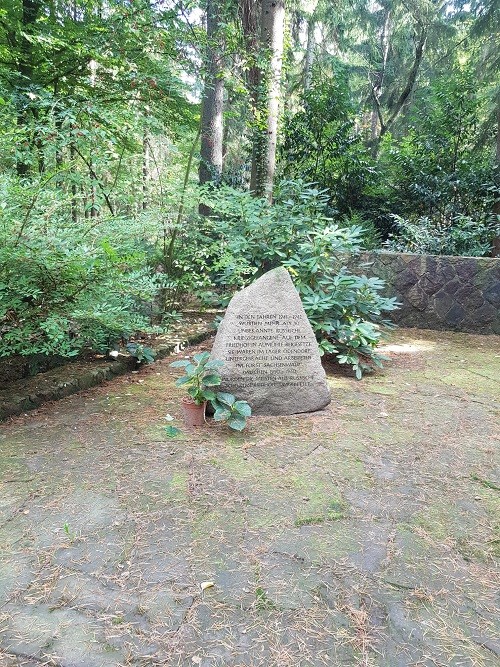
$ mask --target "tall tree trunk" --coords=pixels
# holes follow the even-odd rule
[[[56,132],[55,141],[56,142],[55,159],[56,169],[58,170],[62,169],[64,162],[64,155],[63,150],[61,145],[62,139],[62,119],[58,109],[56,107],[54,124]]]
[[[93,218],[98,217],[98,210],[96,206],[96,174],[94,169],[92,157],[89,157],[89,169],[90,191],[91,206],[90,209],[90,217]]]
[[[304,91],[308,91],[310,89],[312,81],[312,71],[314,59],[314,52],[316,44],[315,39],[316,22],[314,16],[310,16],[308,21],[307,30],[307,40],[305,57],[304,61],[303,78],[303,87]]]
[[[370,143],[372,144],[377,141],[378,133],[378,117],[377,110],[374,103],[373,107],[370,113]]]
[[[142,210],[147,210],[148,206],[148,198],[149,190],[148,186],[149,178],[149,142],[147,133],[144,129],[143,138],[143,149],[142,172]]]
[[[230,115],[234,100],[234,96],[229,93],[226,97],[224,105],[224,109],[226,110],[226,119],[223,125],[222,150],[223,168],[222,166],[223,173],[226,168],[226,158],[228,153],[230,133],[230,123],[227,116]]]
[[[376,144],[378,139],[379,115],[376,103],[379,99],[382,93],[383,86],[387,68],[390,42],[390,29],[391,11],[390,6],[385,6],[384,20],[380,35],[380,51],[382,58],[380,68],[375,74],[374,81],[372,84],[372,101],[373,105],[371,115],[371,133],[370,140],[372,145]]]
[[[71,159],[70,173],[72,178],[71,187],[71,217],[73,222],[76,223],[78,222],[78,216],[77,185],[75,181],[76,171],[75,167],[76,155],[75,146],[72,140],[69,147],[70,149],[70,161]]]
[[[500,179],[500,100],[497,101],[497,123],[496,146],[496,166],[497,178]],[[492,240],[492,248],[491,257],[500,257],[500,236],[496,235]],[[500,198],[497,198],[493,207],[493,213],[499,220],[500,214]]]
[[[202,104],[201,127],[201,159],[199,167],[199,183],[203,184],[210,181],[219,183],[222,173],[223,151],[223,103],[224,91],[222,51],[217,42],[220,38],[221,8],[219,4],[220,0],[207,0],[207,11],[206,15],[207,27],[206,69]],[[209,213],[205,206],[201,205],[200,212],[205,215]]]
[[[17,69],[19,76],[19,89],[17,99],[17,116],[16,120],[18,127],[24,128],[28,125],[31,105],[28,97],[25,91],[33,81],[34,64],[33,61],[33,47],[32,42],[29,37],[37,20],[41,7],[41,0],[22,0],[21,29],[21,34],[17,45],[20,53],[17,65]],[[26,176],[29,171],[29,160],[27,161],[22,158],[17,159],[16,169],[19,176]],[[14,33],[11,33],[11,41],[16,41]]]
[[[246,50],[248,57],[248,66],[246,72],[246,81],[251,103],[251,112],[255,117],[258,97],[258,87],[260,79],[260,70],[257,63],[259,44],[259,31],[261,2],[257,0],[241,0],[240,5],[240,11],[244,38]]]
[[[284,35],[284,23],[285,13],[284,0],[262,0],[260,51],[261,59],[266,61],[266,65],[261,69],[258,91],[258,113],[254,135],[250,190],[257,196],[265,196],[271,203],[275,169],[277,140],[278,118]]]

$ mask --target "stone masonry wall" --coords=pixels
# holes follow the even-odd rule
[[[500,334],[500,259],[486,258],[420,255],[382,251],[364,252],[349,264],[349,269],[355,273],[381,277],[387,284],[385,295],[396,296],[402,304],[400,309],[390,314],[392,320],[401,326],[448,330],[486,334]]]

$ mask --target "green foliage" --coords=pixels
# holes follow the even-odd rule
[[[339,363],[351,365],[358,379],[362,378],[363,373],[381,365],[382,358],[376,350],[385,330],[391,328],[391,324],[383,315],[399,307],[395,298],[382,297],[384,283],[381,279],[350,274],[329,251],[327,237],[323,235],[312,236],[302,243],[299,253],[284,263],[290,271],[300,295],[306,313],[315,333],[321,352],[335,355]]]
[[[126,348],[129,354],[136,359],[138,363],[142,363],[144,361],[149,364],[154,362],[156,356],[154,350],[151,348],[135,342],[131,342],[126,345]]]
[[[75,541],[76,537],[76,533],[71,529],[69,523],[65,522],[63,526],[64,533],[65,533],[71,543]]]
[[[262,587],[258,586],[255,590],[255,600],[254,604],[255,608],[259,611],[271,611],[279,609],[275,602],[269,598],[268,593]]]
[[[216,393],[213,388],[221,384],[221,378],[217,370],[224,363],[218,360],[211,360],[209,352],[202,352],[194,355],[190,361],[189,359],[177,360],[169,365],[174,368],[184,368],[185,374],[176,380],[176,386],[185,388],[188,394],[195,403],[200,405],[207,401],[212,401],[216,399]]]
[[[251,407],[246,401],[238,400],[232,394],[224,392],[217,392],[215,399],[211,401],[215,411],[214,416],[214,421],[224,422],[234,430],[240,431],[245,428],[247,420],[251,415]]]
[[[355,110],[348,82],[347,68],[336,60],[332,60],[330,77],[326,77],[323,71],[316,71],[311,87],[303,93],[299,102],[303,109],[289,115],[285,123],[283,143],[281,148],[279,168],[286,178],[297,179],[317,183],[319,189],[330,192],[330,204],[342,214],[348,213],[359,206],[364,188],[373,181],[374,164],[362,143],[360,135],[354,131]]]
[[[419,100],[410,118],[411,124],[406,135],[400,139],[387,137],[382,145],[380,157],[380,176],[377,184],[370,188],[367,198],[372,214],[389,237],[391,249],[442,254],[487,255],[490,251],[492,238],[495,234],[497,222],[492,214],[494,201],[500,193],[494,178],[494,166],[489,145],[493,144],[493,127],[485,132],[479,121],[487,111],[487,100],[478,88],[477,75],[469,64],[456,66],[433,80],[427,95]]]
[[[201,22],[181,7],[138,0],[103,5],[95,0],[51,3],[13,1],[0,10],[0,355],[59,354],[70,357],[88,348],[104,352],[116,342],[175,319],[194,293],[213,303],[274,266],[286,264],[294,276],[323,349],[336,349],[338,357],[359,369],[372,354],[384,313],[395,305],[383,300],[379,287],[349,275],[335,259],[341,252],[377,246],[379,232],[396,250],[487,255],[491,238],[499,232],[493,212],[499,194],[494,172],[495,114],[498,100],[497,55],[490,36],[498,16],[493,3],[447,4],[444,10],[422,0],[408,13],[406,2],[341,4],[335,7],[322,0],[307,18],[324,32],[324,48],[314,50],[311,86],[305,90],[300,53],[304,25],[296,25],[290,38],[296,44],[286,53],[287,95],[274,205],[229,188],[204,189],[200,199],[214,211],[212,219],[197,216],[198,195],[194,189],[199,105],[190,101],[189,88],[199,88],[199,54],[208,42]],[[224,8],[223,35],[226,46],[225,169],[222,180],[246,186],[252,129],[260,121],[249,92],[254,57],[250,48],[241,49],[241,17],[234,6]],[[411,94],[383,139],[376,159],[372,153],[380,127],[372,94],[375,89],[382,117],[389,120],[407,81],[416,50],[411,36],[424,27],[428,38],[423,62]],[[324,293],[319,306],[313,297]]]
[[[169,438],[173,438],[180,434],[182,432],[179,428],[169,424],[165,428],[165,433]]]
[[[233,287],[244,285],[254,276],[276,267],[292,257],[298,250],[303,240],[310,234],[328,236],[327,244],[332,252],[338,252],[359,249],[361,228],[346,229],[335,224],[329,215],[328,194],[311,184],[299,181],[283,181],[277,186],[273,205],[269,205],[266,199],[254,197],[247,192],[238,191],[226,186],[217,189],[206,188],[201,192],[202,201],[212,209],[214,216],[212,234],[223,241],[218,244],[222,249],[219,260],[214,263],[212,278],[217,283]]]
[[[175,438],[176,436],[181,434],[181,430],[177,427],[170,423],[164,427],[164,428],[166,436],[170,438]],[[164,419],[168,422],[176,421],[175,420],[175,418],[169,414],[167,414]]]
[[[441,255],[484,256],[490,253],[493,238],[500,235],[500,220],[495,223],[493,215],[483,215],[481,220],[475,219],[465,216],[459,215],[451,219],[436,216],[432,217],[414,217],[407,219],[394,215],[395,231],[391,233],[385,245],[389,249],[395,251]]]
[[[70,357],[87,348],[104,352],[122,338],[130,338],[135,331],[151,329],[143,307],[153,300],[157,290],[155,277],[145,265],[145,254],[136,243],[127,221],[101,219],[98,224],[70,223],[64,214],[65,200],[58,195],[37,187],[20,189],[15,181],[9,183],[4,181],[3,206],[0,212],[0,356],[41,354],[56,354]]]
[[[375,247],[391,236],[391,247],[426,252],[489,254],[498,227],[492,211],[499,194],[495,162],[498,97],[498,55],[488,37],[497,27],[499,13],[480,4],[454,6],[448,2],[446,13],[427,2],[420,2],[408,12],[407,4],[398,1],[370,6],[365,3],[353,3],[334,9],[322,1],[308,20],[333,27],[336,58],[316,49],[309,89],[304,90],[294,82],[292,99],[288,100],[278,170],[289,178],[301,177],[330,192],[330,205],[345,216],[363,221],[367,231],[365,246]],[[417,42],[426,34],[426,48],[413,83],[410,74]],[[409,227],[422,225],[425,243],[418,243]],[[402,107],[398,106],[401,94],[409,83],[411,92]],[[380,143],[381,121],[385,124]],[[302,47],[299,39],[294,48]]]
[[[245,284],[261,272],[280,265],[287,267],[301,296],[305,310],[316,334],[321,351],[335,354],[339,362],[351,365],[357,377],[374,365],[380,365],[380,358],[376,352],[376,347],[389,323],[382,315],[398,307],[395,300],[381,296],[383,281],[352,275],[342,266],[348,254],[360,250],[363,231],[362,226],[342,227],[328,215],[328,194],[302,182],[284,181],[278,186],[275,203],[271,207],[266,201],[226,187],[210,192],[210,207],[219,217],[213,222],[224,249],[224,269],[213,275],[213,281],[225,291]]]
[[[248,403],[237,399],[230,393],[214,391],[214,387],[220,385],[222,380],[218,370],[224,362],[217,360],[210,359],[210,352],[196,353],[192,358],[175,361],[169,365],[175,368],[184,368],[185,374],[176,380],[176,386],[185,387],[188,394],[195,403],[199,405],[207,401],[211,402],[215,412],[214,417],[215,421],[224,422],[234,430],[240,431],[245,428],[247,418],[251,416],[251,409]]]

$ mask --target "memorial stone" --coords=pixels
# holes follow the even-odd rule
[[[331,399],[314,334],[299,297],[287,270],[281,267],[268,272],[234,296],[219,327],[212,351],[212,357],[224,361],[224,365],[221,369],[222,383],[220,390],[230,392],[240,399],[248,401],[255,415],[276,415],[300,413],[318,410],[328,405]]]

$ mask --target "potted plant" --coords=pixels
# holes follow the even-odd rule
[[[190,427],[203,425],[205,421],[205,412],[207,401],[215,401],[216,393],[213,388],[221,384],[221,377],[217,370],[224,362],[216,360],[211,360],[208,351],[195,354],[191,359],[185,359],[173,362],[170,366],[176,368],[184,368],[185,374],[176,380],[176,386],[187,388],[188,396],[183,399],[183,407],[185,424]]]
[[[207,351],[193,355],[192,360],[186,359],[173,362],[170,366],[176,368],[184,368],[185,374],[176,380],[176,386],[187,388],[188,396],[183,399],[182,404],[185,422],[188,427],[204,425],[205,419],[205,413],[207,401],[211,403],[214,409],[214,421],[225,422],[230,428],[240,431],[246,426],[247,418],[251,416],[251,406],[245,401],[237,400],[232,394],[225,392],[216,392],[214,388],[221,384],[221,377],[218,370],[225,363],[219,360],[210,359],[210,355]]]

